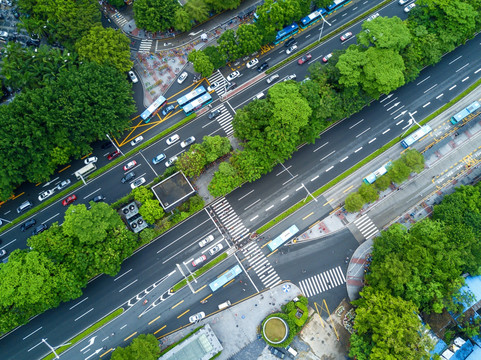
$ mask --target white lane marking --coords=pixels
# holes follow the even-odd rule
[[[289,182],[295,179],[298,175],[297,173],[296,175],[291,178],[282,184],[283,186],[287,184]]]
[[[357,125],[364,121],[364,119],[362,119],[353,125],[348,128],[351,129]]]
[[[450,65],[462,57],[463,56],[460,56],[450,62],[448,64]]]
[[[127,285],[121,289],[120,288],[119,293],[123,291],[124,290],[138,281],[138,279],[135,280]]]
[[[436,99],[438,99],[444,95],[442,92],[441,94],[436,97]]]
[[[306,35],[305,39],[306,37],[306,39],[311,36],[311,34],[307,34],[309,35]]]
[[[68,309],[70,310],[74,309],[74,308],[82,303],[88,299],[88,297],[86,297],[86,298],[77,303]]]
[[[43,222],[43,223],[47,223],[48,222],[52,219],[58,216],[59,214],[58,212],[57,214],[48,219]]]
[[[281,201],[283,201],[289,197],[289,195],[284,196],[286,197],[281,198]]]
[[[358,7],[357,6],[351,10],[353,10],[353,11],[357,9]]]
[[[258,215],[257,215],[249,220],[251,221],[251,222],[258,218]]]
[[[395,110],[394,112],[390,113],[391,116],[395,114],[395,113],[399,111],[405,107],[405,105],[402,105],[402,106]]]
[[[350,157],[348,156],[344,157],[344,158],[340,160],[341,163],[348,159]]]
[[[465,78],[461,81],[464,82],[469,79],[469,76]]]
[[[95,193],[101,190],[101,188],[98,188],[98,189],[94,191],[88,195],[83,198],[84,200],[90,197]]]
[[[289,170],[292,166],[291,164],[290,166],[286,168],[287,167],[283,167],[283,170],[282,170],[278,173],[275,175],[278,176],[282,174],[282,173]]]
[[[327,170],[326,168],[326,172],[330,171],[334,166],[329,167]]]
[[[357,139],[359,137],[371,129],[370,127],[368,128],[356,136]]]
[[[473,73],[476,74],[481,71],[481,68],[480,68]]]
[[[274,205],[272,205],[264,210],[266,211],[266,212],[274,207]]]
[[[424,93],[426,93],[428,92],[437,86],[439,84],[436,84],[424,91]]]
[[[320,159],[320,161],[322,161],[331,155],[335,153],[335,150],[333,151],[327,155]]]
[[[396,122],[396,125],[400,125],[404,120],[400,120],[397,124]]]
[[[116,281],[122,277],[127,274],[131,271],[132,271],[132,268],[122,274],[118,276],[113,280]]]
[[[390,128],[389,128],[383,132],[382,133],[383,135],[390,131]]]
[[[330,142],[327,142],[325,143],[319,147],[312,151],[315,152],[328,144]]]
[[[121,330],[127,326],[127,324],[124,325],[120,328]]]
[[[319,177],[319,175],[316,176],[310,180],[312,182],[318,179]]]
[[[430,76],[427,77],[421,81],[416,84],[418,86],[419,85],[430,78]]]
[[[238,199],[238,201],[242,200],[244,198],[249,195],[253,192],[255,191],[253,190],[252,190],[246,194]]]
[[[372,139],[368,142],[370,144],[376,140],[376,138],[374,138]]]
[[[243,209],[246,210],[253,206],[261,200],[262,199],[259,199],[257,200],[245,208]]]
[[[361,151],[363,147],[359,147],[358,149],[353,152],[356,153],[360,151],[360,149]]]
[[[464,68],[468,66],[470,64],[468,63],[466,64],[458,69],[458,70],[455,71],[456,73],[460,71]]]
[[[93,311],[93,308],[92,308],[80,316],[73,320],[75,321],[79,320],[81,318],[86,315],[90,312]]]
[[[300,187],[296,189],[296,192],[304,188],[302,187],[304,186],[300,186]]]
[[[28,338],[29,337],[43,328],[44,327],[41,327],[36,330],[32,332],[28,335],[23,338],[22,340],[24,340]]]
[[[409,127],[411,125],[409,124],[405,126],[401,129],[403,130]]]
[[[430,105],[432,103],[429,102],[427,103],[424,105],[423,104],[423,108],[424,108]]]
[[[417,110],[412,113],[410,114],[415,115],[417,112]]]
[[[451,87],[447,90],[454,90],[452,89],[456,88],[457,85],[455,85]]]

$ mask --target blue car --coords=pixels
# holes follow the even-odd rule
[[[152,159],[153,164],[157,164],[159,163],[166,158],[166,155],[162,153],[153,158],[153,161]]]
[[[175,107],[172,103],[171,105],[169,105],[163,108],[161,112],[163,117],[164,116],[165,116],[171,112],[175,109]]]

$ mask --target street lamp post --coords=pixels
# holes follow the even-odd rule
[[[55,348],[50,345],[46,340],[42,338],[42,342],[47,345],[54,354],[56,359],[60,359],[60,358],[56,352],[55,350],[62,346],[70,345],[70,343],[62,344],[58,346],[55,347]]]
[[[320,41],[322,37],[323,27],[324,29],[324,24],[327,23],[330,27],[331,25],[331,24],[325,20],[325,19],[322,14],[323,13],[318,13],[320,14],[323,21],[323,22],[320,33],[319,40],[317,41]]]
[[[121,156],[124,156],[123,152],[119,149],[121,148],[118,148],[114,141],[110,138],[109,134],[106,134],[107,138],[109,139],[116,149],[118,151],[123,155]]]

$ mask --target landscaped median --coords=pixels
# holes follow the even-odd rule
[[[194,119],[196,115],[195,113],[188,116],[176,124],[157,135],[125,154],[125,156],[118,158],[109,163],[88,176],[88,179],[92,179],[104,173],[120,163],[125,161],[125,158],[131,156],[167,135]],[[77,181],[76,183],[59,193],[41,203],[22,215],[18,217],[11,222],[1,227],[0,232],[4,232],[17,224],[21,222],[65,196],[73,191],[83,185],[83,181]]]
[[[312,193],[313,197],[317,197],[353,173],[360,168],[386,151],[393,146],[398,144],[403,137],[403,136],[400,136],[392,140],[365,158],[352,167]],[[296,211],[309,203],[313,199],[310,197],[297,203],[267,223],[256,230],[256,234],[261,234],[269,229]],[[481,84],[481,79],[477,81],[462,93],[448,103],[443,106],[422,120],[417,123],[424,125],[459,101]],[[404,134],[404,138],[418,129],[414,127]],[[359,180],[361,184],[361,179],[359,179]]]
[[[59,354],[65,351],[69,348],[75,345],[89,335],[95,331],[115,318],[123,313],[123,309],[119,308],[96,323],[92,325],[81,333],[66,342],[68,345],[61,346],[55,351]],[[55,355],[52,353],[43,358],[43,360],[50,360],[55,358]]]
[[[173,286],[170,291],[175,292],[181,289],[185,286],[187,285],[187,281],[189,281],[190,282],[199,277],[216,265],[227,258],[228,254],[227,253],[223,253],[208,263],[203,266],[192,274],[182,280],[178,283]]]

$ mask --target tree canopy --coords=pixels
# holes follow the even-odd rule
[[[174,26],[175,17],[174,15],[180,6],[176,0],[136,0],[133,5],[134,17],[137,26],[151,32],[164,31]]]

